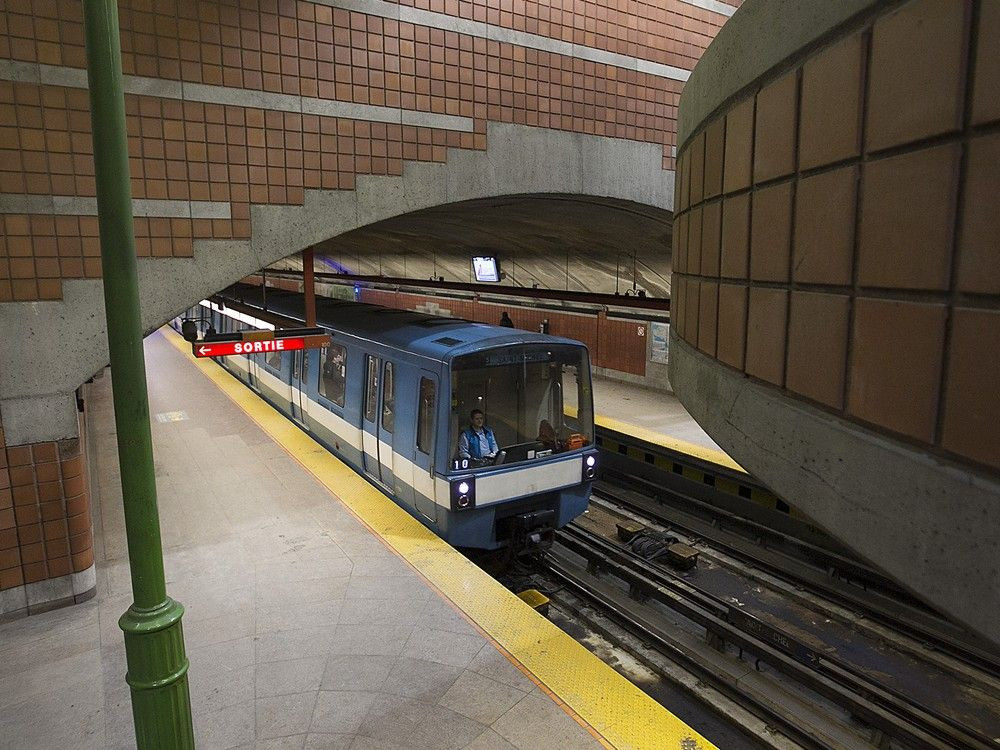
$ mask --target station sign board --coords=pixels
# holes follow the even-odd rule
[[[194,357],[213,357],[291,351],[327,346],[330,342],[330,335],[320,328],[305,328],[301,329],[255,330],[232,334],[213,335],[192,343]]]

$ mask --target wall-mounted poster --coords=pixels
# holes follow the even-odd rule
[[[652,322],[650,325],[650,334],[651,338],[650,349],[650,361],[658,363],[666,364],[668,360],[669,334],[669,324],[665,323]]]

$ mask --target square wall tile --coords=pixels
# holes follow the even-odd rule
[[[752,202],[750,257],[750,278],[754,280],[769,281],[788,281],[791,227],[792,182],[786,182],[754,191]]]
[[[705,134],[704,130],[692,140],[690,147],[687,151],[690,159],[690,205],[696,205],[703,199],[704,177],[704,168]]]
[[[972,139],[968,145],[958,261],[957,284],[960,291],[994,294],[1000,294],[1000,212],[997,205],[997,199],[1000,194],[1000,135],[995,134]]]
[[[838,42],[807,61],[802,71],[801,114],[799,137],[799,168],[805,170],[859,155],[860,147],[860,107],[862,55],[863,49],[861,36],[857,34]]]
[[[855,228],[855,214],[859,169],[853,166],[822,173],[800,180],[797,187],[795,213],[795,231],[793,251],[793,278],[796,282],[846,285],[851,284]]]
[[[686,324],[685,313],[686,295],[685,297],[686,285],[686,277],[674,273],[671,278],[670,315],[670,324],[676,332],[679,338],[686,340],[685,329]]]
[[[963,59],[965,55],[966,15],[970,4],[961,0],[913,0],[896,11],[877,20],[873,27],[866,130],[866,148],[871,151],[887,148],[958,129],[961,124],[963,101]]]
[[[697,347],[707,355],[715,357],[716,353],[716,346],[718,299],[718,284],[711,282],[701,282],[699,292],[699,323],[697,343]]]
[[[685,211],[690,205],[690,146],[679,155],[678,160],[677,178],[679,181],[679,185],[677,189],[678,199],[678,211]]]
[[[686,268],[689,273],[696,274],[700,273],[700,263],[702,240],[702,227],[703,211],[701,206],[693,209],[689,212],[688,231],[688,244],[686,262]]]
[[[1000,470],[1000,390],[997,386],[1000,380],[1000,311],[994,310],[956,308],[953,313],[951,338],[949,348],[947,386],[944,396],[944,414],[941,444],[945,449]]]
[[[687,245],[688,237],[689,213],[684,213],[675,218],[675,223],[673,228],[674,234],[674,249],[672,261],[672,267],[674,271],[684,272],[688,269],[686,264],[687,256]]]
[[[697,346],[699,326],[700,284],[697,280],[689,279],[686,284],[685,291],[685,339],[694,346]]]
[[[746,342],[746,356],[745,369],[746,373],[780,386],[782,385],[785,366],[785,346],[788,291],[778,289],[753,287],[749,290],[749,307]]]
[[[1000,120],[1000,56],[997,52],[997,41],[1000,37],[1000,3],[993,1],[981,3],[975,66],[973,74],[974,86],[972,108],[972,124],[980,124]]]
[[[723,190],[728,193],[746,188],[750,186],[753,151],[753,123],[755,99],[751,97],[733,107],[726,116]]]
[[[940,290],[948,289],[953,241],[954,202],[960,144],[949,144],[869,162],[865,165],[862,175],[861,218],[859,230],[859,282],[862,286]]]
[[[789,390],[838,410],[843,407],[843,397],[850,300],[849,296],[820,293],[792,292],[790,303],[787,367],[785,387]]]
[[[750,203],[750,193],[745,193],[739,196],[727,197],[723,202],[720,272],[723,277],[747,279],[749,255]]]
[[[715,201],[703,205],[702,214],[702,247],[700,257],[700,275],[717,277],[719,273],[720,261],[720,242],[722,201]]]
[[[670,325],[680,338],[684,338],[684,277],[674,273],[671,277],[670,300]]]
[[[944,305],[862,298],[856,299],[852,337],[853,343],[849,370],[848,413],[862,420],[925,442],[932,441],[937,414],[946,309]]]
[[[755,183],[790,174],[795,170],[795,147],[796,125],[797,72],[793,71],[762,89],[757,96],[757,108],[755,128],[753,174]]]
[[[725,118],[719,117],[706,128],[704,175],[704,187],[703,192],[706,199],[714,198],[722,192],[722,179],[725,139]]]
[[[747,287],[740,285],[722,283],[719,287],[718,310],[717,359],[739,370],[743,370],[743,364],[746,336],[747,300]]]

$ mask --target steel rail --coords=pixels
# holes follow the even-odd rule
[[[557,541],[571,551],[586,559],[592,567],[613,572],[616,577],[627,583],[635,596],[654,600],[670,608],[724,640],[745,650],[887,734],[920,748],[941,748],[960,747],[979,750],[996,749],[992,740],[931,709],[912,702],[898,693],[854,672],[838,660],[816,652],[795,638],[749,615],[733,613],[734,607],[667,570],[656,567],[573,523],[558,533]]]
[[[597,491],[618,503],[632,507],[660,522],[706,540],[786,581],[805,585],[827,597],[908,635],[974,668],[1000,675],[1000,655],[964,637],[965,633],[917,601],[886,577],[859,561],[799,539],[691,496],[676,488],[660,486],[647,479],[631,477],[623,472],[604,470],[605,479],[610,474],[630,486],[639,497],[628,497],[605,481]],[[829,571],[837,571],[842,577],[831,576]]]

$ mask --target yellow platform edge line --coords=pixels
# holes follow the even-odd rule
[[[159,331],[229,398],[350,510],[358,519],[406,561],[489,638],[540,682],[540,686],[605,745],[622,750],[706,750],[716,748],[699,734],[465,558],[291,422],[230,373],[211,360],[194,358],[189,345],[168,325]]]
[[[632,436],[648,443],[686,454],[704,461],[746,474],[744,469],[724,452],[712,449],[658,433],[649,429],[595,413],[595,422],[599,426],[627,436]]]

